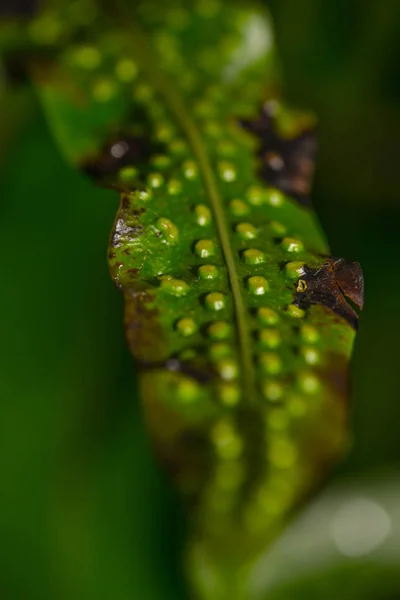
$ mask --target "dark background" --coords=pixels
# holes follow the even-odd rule
[[[160,600],[185,598],[177,565],[181,526],[179,513],[164,480],[154,465],[141,419],[132,365],[124,341],[122,327],[122,299],[112,285],[106,267],[106,243],[119,199],[112,192],[94,190],[88,181],[62,162],[32,93],[24,88],[0,93],[0,242],[1,386],[0,423],[1,456],[0,533],[0,593],[3,600],[139,599]],[[400,91],[400,3],[396,0],[301,0],[270,0],[269,5],[273,14],[285,77],[285,97],[294,105],[314,109],[319,118],[320,151],[313,199],[335,254],[360,261],[365,274],[366,300],[353,362],[352,423],[355,437],[350,455],[334,477],[357,487],[360,476],[365,476],[372,490],[383,471],[395,496],[400,458],[399,424],[400,420],[399,365],[400,325],[399,177]],[[308,573],[288,591],[275,591],[270,598],[335,598],[393,600],[400,597],[400,539],[396,565],[378,557],[368,565],[343,560],[313,574],[312,561]]]

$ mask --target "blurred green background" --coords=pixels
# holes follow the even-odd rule
[[[0,169],[1,341],[1,384],[0,423],[2,491],[0,497],[0,598],[6,600],[81,600],[186,599],[178,563],[183,525],[174,498],[154,463],[145,434],[135,386],[135,376],[122,332],[122,299],[108,277],[105,248],[119,198],[111,192],[94,190],[90,182],[62,162],[33,94],[25,89],[13,89],[0,95],[1,121]],[[335,255],[355,259],[363,265],[366,285],[366,301],[353,362],[352,421],[355,439],[349,459],[339,468],[322,500],[329,507],[333,496],[345,499],[348,494],[383,494],[388,503],[394,549],[357,560],[335,553],[320,567],[311,547],[303,571],[294,577],[290,565],[297,563],[295,539],[310,540],[318,523],[312,511],[306,531],[294,529],[281,558],[270,559],[289,565],[280,581],[272,585],[268,600],[344,598],[386,600],[400,598],[400,516],[396,510],[400,503],[397,469],[400,465],[400,399],[398,369],[400,314],[399,242],[400,214],[398,151],[400,135],[400,3],[396,0],[302,0],[270,0],[285,77],[284,95],[294,105],[314,109],[319,118],[320,153],[313,198]],[[301,542],[297,554],[305,552]]]

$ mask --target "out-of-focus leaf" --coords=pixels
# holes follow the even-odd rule
[[[332,485],[297,518],[254,569],[252,576],[256,590],[254,599],[289,600],[299,598],[322,598],[332,600],[339,596],[345,600],[380,600],[399,597],[400,590],[400,478],[397,470],[379,474],[374,472]]]

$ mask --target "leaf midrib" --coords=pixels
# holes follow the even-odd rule
[[[175,117],[180,124],[187,137],[197,161],[215,218],[216,226],[228,272],[233,299],[239,343],[242,379],[243,397],[248,404],[254,402],[256,396],[254,367],[252,353],[251,334],[248,325],[246,306],[239,281],[239,277],[232,248],[221,197],[213,170],[207,156],[206,150],[200,133],[193,120],[188,112],[181,96],[170,84],[163,71],[156,66],[157,61],[150,58],[153,53],[144,35],[138,28],[134,27],[132,38],[132,45],[135,57],[145,70],[151,79],[154,86],[163,95]]]

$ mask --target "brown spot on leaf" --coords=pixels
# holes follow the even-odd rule
[[[262,160],[259,175],[268,185],[278,188],[284,193],[294,198],[303,205],[311,206],[309,198],[314,171],[315,159],[317,148],[315,129],[308,128],[295,137],[287,138],[278,135],[273,113],[268,104],[264,106],[259,118],[255,120],[242,120],[241,124],[259,138],[260,144],[256,155]]]
[[[314,304],[320,304],[330,309],[343,318],[355,329],[358,327],[358,314],[348,300],[354,303],[358,308],[362,310],[364,286],[361,267],[358,263],[335,258],[328,258],[320,268],[313,269],[305,265],[301,276],[302,286],[297,285],[294,303],[303,310]]]
[[[98,156],[85,162],[82,169],[91,177],[100,181],[117,173],[123,166],[133,166],[147,162],[151,151],[150,145],[144,137],[129,135],[122,135],[114,137],[103,146]]]
[[[154,297],[150,292],[145,290],[141,292],[125,293],[125,331],[130,349],[134,357],[139,361],[145,362],[156,361],[162,361],[166,359],[166,345],[163,339],[162,330],[158,318],[158,311],[153,307]]]
[[[320,376],[328,382],[336,397],[341,400],[347,403],[350,387],[350,379],[347,359],[343,356],[331,353],[327,358],[327,364],[325,368],[320,370]]]
[[[361,310],[363,309],[364,297],[364,283],[361,265],[357,262],[349,262],[342,259],[336,260],[334,267],[336,279],[344,295],[349,299]]]

